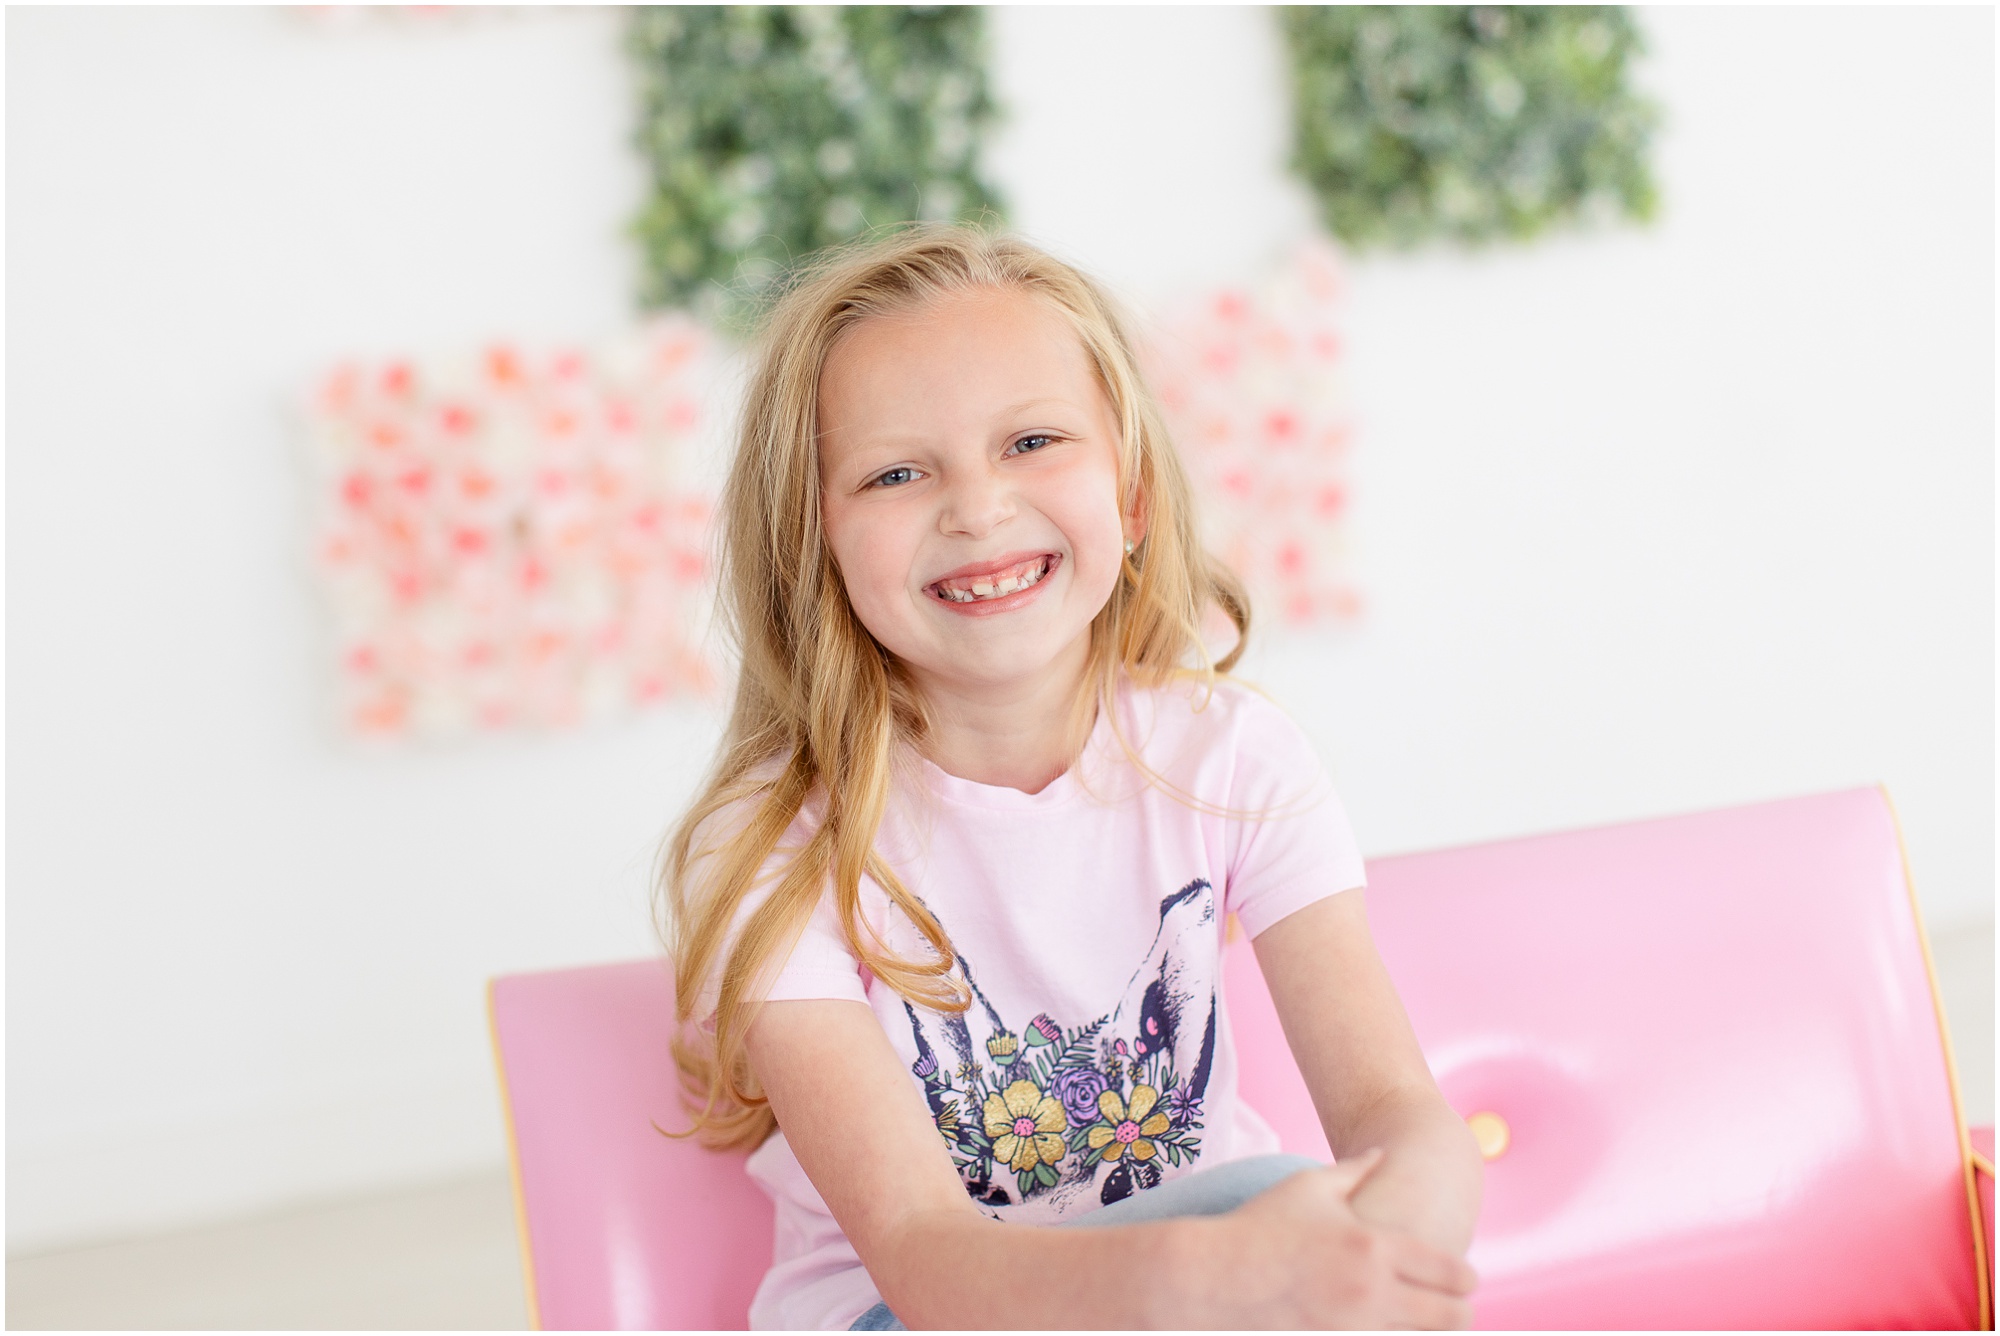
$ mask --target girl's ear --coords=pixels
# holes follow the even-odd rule
[[[1124,535],[1128,547],[1135,547],[1143,541],[1148,531],[1149,521],[1148,497],[1143,482],[1135,486],[1133,498],[1123,523]]]

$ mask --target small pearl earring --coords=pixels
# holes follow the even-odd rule
[[[1135,549],[1135,544],[1129,540],[1124,543],[1124,551],[1127,556],[1131,555]]]

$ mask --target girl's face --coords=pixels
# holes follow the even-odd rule
[[[980,692],[1081,670],[1088,653],[1088,628],[1119,580],[1124,542],[1142,535],[1119,508],[1118,421],[1079,340],[1062,315],[1043,301],[1012,290],[981,290],[952,296],[914,313],[867,320],[840,338],[821,371],[818,424],[823,527],[851,603],[863,626],[912,671],[921,687]]]

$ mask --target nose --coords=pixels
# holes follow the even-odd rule
[[[996,469],[988,466],[955,474],[948,481],[944,494],[944,505],[940,515],[940,530],[949,537],[984,538],[1013,515],[1014,503],[1010,488]]]

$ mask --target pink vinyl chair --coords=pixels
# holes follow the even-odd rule
[[[1444,1094],[1474,1126],[1489,1157],[1485,1205],[1471,1259],[1483,1278],[1474,1311],[1482,1328],[1989,1327],[1992,1129],[1967,1130],[1927,952],[1887,796],[1868,789],[1370,862],[1370,921]],[[541,1328],[739,1328],[772,1251],[772,1207],[732,1157],[662,1136],[655,1126],[683,1126],[668,1050],[673,988],[663,964],[647,961],[496,979],[489,990],[533,1317]],[[1228,947],[1224,1000],[1240,1048],[1243,1092],[1293,1150],[1326,1157],[1328,1149],[1247,941]]]

